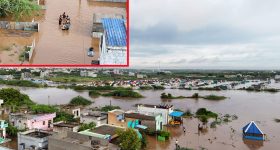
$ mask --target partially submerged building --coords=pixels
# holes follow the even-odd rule
[[[34,129],[51,130],[53,127],[53,120],[56,116],[56,113],[44,114],[34,114],[16,113],[12,113],[10,114],[9,115],[9,122],[14,126],[20,130],[27,129],[32,130],[30,129]]]
[[[159,105],[143,104],[138,104],[137,107],[137,111],[141,113],[160,113],[162,115],[163,119],[163,125],[167,125],[172,118],[170,115],[170,113],[172,113],[174,108],[173,105],[163,104]]]
[[[265,139],[265,135],[257,125],[254,121],[252,121],[249,123],[245,126],[244,126],[242,130],[243,130],[243,138],[251,140],[259,140],[264,141]]]
[[[115,145],[108,142],[108,140],[91,136],[82,134],[75,132],[71,132],[67,131],[69,132],[61,132],[57,134],[53,134],[53,135],[49,137],[48,145],[48,149],[51,150],[92,150],[96,149],[101,150],[105,150],[109,149],[111,150],[115,150],[119,149],[118,146]]]
[[[124,114],[125,118],[125,122],[126,122],[128,127],[133,128],[139,128],[144,129],[148,128],[152,130],[162,130],[163,123],[163,119],[161,114],[159,113],[147,113],[145,114],[133,111],[129,111]]]
[[[32,150],[47,149],[48,147],[48,138],[51,134],[52,133],[48,132],[37,130],[30,130],[23,132],[19,132],[18,135],[18,150],[29,150],[34,149]]]
[[[100,39],[100,43],[99,47],[100,53],[100,64],[103,65],[126,65],[127,63],[127,35],[126,24],[124,19],[110,18],[103,18],[102,21],[104,32]]]

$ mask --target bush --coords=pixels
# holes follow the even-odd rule
[[[46,105],[40,104],[36,105],[31,106],[31,111],[36,114],[43,113],[53,113],[58,111],[58,109],[53,106]]]
[[[102,106],[101,111],[106,112],[116,109],[120,109],[120,107],[118,106],[107,105],[103,107]]]
[[[96,97],[100,96],[102,94],[97,91],[93,90],[91,91],[89,91],[89,96]]]
[[[122,150],[137,150],[141,149],[141,140],[138,136],[136,131],[133,129],[129,128],[124,131],[117,131],[118,135],[119,135],[118,140],[118,144],[121,149]]]
[[[170,132],[166,131],[163,131],[163,130],[158,133],[160,135],[158,136],[165,137],[165,139],[169,139],[170,135],[171,135]]]
[[[76,96],[78,97],[74,97],[70,102],[71,105],[80,106],[80,105],[84,106],[92,104],[93,103],[89,100],[81,96]]]
[[[73,122],[77,121],[74,119],[74,115],[69,114],[65,112],[57,112],[56,115],[55,119],[54,117],[54,122],[64,121],[67,122]]]
[[[78,130],[78,132],[83,131],[88,129],[92,129],[95,128],[96,124],[93,122],[92,122],[88,124],[81,124],[81,125]]]
[[[140,93],[130,90],[115,90],[117,91],[110,92],[102,95],[104,96],[108,96],[123,97],[138,98],[142,98],[143,97]]]
[[[203,98],[209,100],[223,100],[227,98],[223,96],[210,95],[206,95],[208,96],[204,96]]]

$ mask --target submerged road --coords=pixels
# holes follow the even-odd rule
[[[44,17],[40,21],[40,29],[36,46],[35,52],[33,57],[32,64],[90,64],[92,60],[97,60],[99,56],[99,50],[95,49],[95,57],[87,57],[87,49],[96,43],[98,41],[94,41],[91,36],[92,25],[92,21],[93,13],[112,13],[121,12],[125,14],[125,5],[121,4],[114,4],[106,3],[94,2],[79,0],[46,0],[46,8]],[[71,21],[71,26],[69,31],[63,31],[59,28],[58,21],[59,15],[63,13],[64,12],[70,17]]]

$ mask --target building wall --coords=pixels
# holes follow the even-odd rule
[[[111,125],[119,126],[123,127],[127,127],[126,123],[118,120],[116,114],[109,112],[108,113],[108,124]]]
[[[141,113],[158,113],[162,114],[163,120],[163,125],[167,125],[170,120],[172,119],[169,115],[172,111],[173,113],[173,109],[169,108],[171,109],[169,109],[153,108],[141,106],[138,106],[138,111]]]
[[[67,142],[55,137],[51,137],[53,136],[49,137],[49,142],[48,149],[51,150],[93,150],[91,149],[93,148],[81,145],[80,145],[77,143]],[[98,140],[102,146],[106,146],[110,143],[106,140],[97,138],[89,136],[88,136],[81,134],[72,132],[69,132],[65,133],[59,133],[62,134],[67,134],[65,135],[58,135],[56,136],[62,137],[67,137],[75,139],[78,141],[86,141],[90,143],[90,140]],[[65,146],[66,145],[68,146]]]
[[[88,123],[86,124],[93,122],[97,123],[96,124],[96,126],[101,126],[99,125],[107,124],[107,118],[103,119],[100,117],[96,118],[96,117],[85,116],[81,116],[80,118],[80,122],[83,123]]]
[[[25,144],[25,148],[30,148],[31,144],[32,145],[36,146],[36,148],[47,148],[48,146],[48,137],[40,138],[35,138],[21,134],[22,133],[18,133],[18,150],[22,150],[20,144],[23,143]]]

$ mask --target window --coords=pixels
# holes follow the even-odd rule
[[[43,125],[45,125],[45,121],[43,121]]]

